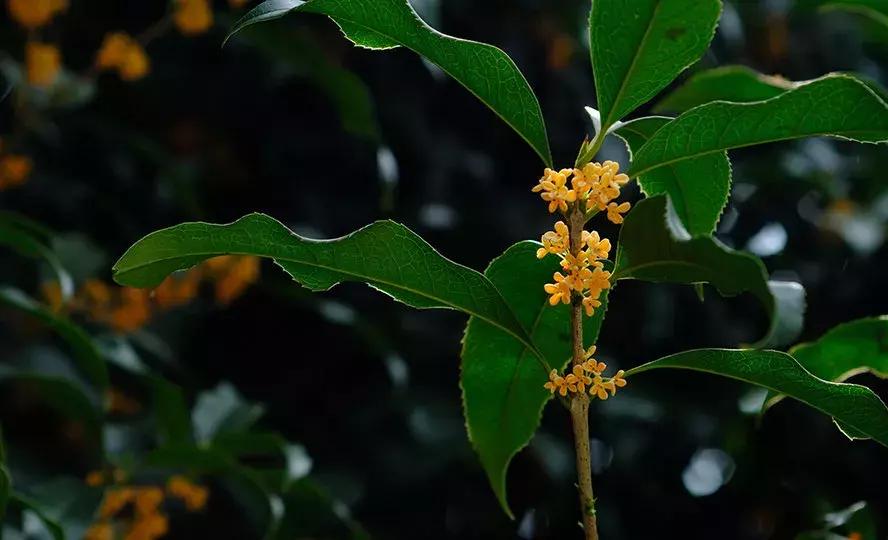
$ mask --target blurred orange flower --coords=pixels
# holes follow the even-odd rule
[[[7,5],[11,18],[24,27],[31,30],[38,28],[46,24],[57,14],[68,8],[68,0],[7,0]]]
[[[107,34],[97,55],[96,62],[97,67],[101,69],[110,69],[117,70],[122,80],[133,81],[143,78],[150,70],[150,60],[141,44],[123,32],[113,32]]]
[[[208,0],[176,0],[176,9],[173,18],[175,24],[179,31],[186,35],[194,35],[206,32],[213,25],[213,13],[210,4]]]
[[[41,43],[34,41],[30,41],[26,44],[25,55],[25,62],[28,82],[33,86],[44,87],[52,85],[56,80],[61,68],[61,54],[58,48],[54,45]]]
[[[9,154],[0,157],[0,191],[9,188],[19,186],[26,182],[31,173],[33,166],[31,159],[26,156]]]

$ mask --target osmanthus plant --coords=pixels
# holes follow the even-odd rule
[[[730,249],[712,236],[729,195],[731,180],[730,149],[813,136],[829,136],[865,143],[888,142],[888,107],[876,90],[850,75],[834,74],[799,83],[767,78],[739,68],[706,79],[695,78],[664,102],[662,109],[682,112],[676,117],[655,116],[627,120],[627,116],[658,94],[707,50],[722,10],[720,0],[593,0],[589,13],[589,35],[598,109],[587,108],[596,132],[581,143],[575,163],[557,168],[552,162],[538,99],[510,57],[494,46],[443,35],[424,23],[405,0],[268,0],[248,13],[233,30],[301,11],[329,16],[356,45],[374,50],[404,46],[427,58],[473,93],[529,143],[546,165],[540,181],[527,187],[542,198],[555,223],[539,242],[521,241],[494,259],[483,274],[448,260],[407,227],[391,221],[376,222],[341,238],[329,240],[304,239],[270,216],[252,213],[230,224],[186,223],[152,233],[132,246],[113,267],[116,281],[132,287],[155,287],[169,274],[224,254],[269,257],[304,287],[323,292],[343,281],[363,282],[412,307],[457,309],[469,315],[462,351],[461,385],[468,432],[495,493],[508,514],[505,481],[509,461],[533,437],[545,405],[552,401],[567,408],[573,421],[582,521],[586,539],[598,538],[589,459],[588,411],[591,401],[608,399],[638,375],[663,368],[694,370],[737,379],[769,389],[773,397],[790,396],[830,416],[851,437],[873,439],[888,447],[888,407],[867,387],[834,381],[863,369],[885,370],[862,362],[885,362],[878,354],[833,357],[849,339],[861,350],[880,351],[885,339],[868,324],[885,325],[880,318],[831,332],[822,341],[785,352],[764,349],[790,344],[801,330],[805,296],[800,284],[770,281],[763,263],[753,256]],[[772,321],[767,335],[751,348],[690,350],[613,373],[593,356],[608,302],[622,279],[712,286],[724,296],[751,293],[762,305]],[[624,140],[631,153],[630,164],[594,161],[605,140],[612,135]],[[600,237],[591,224],[604,217],[623,226],[616,241]],[[619,200],[622,186],[637,180],[645,199],[634,203]]]

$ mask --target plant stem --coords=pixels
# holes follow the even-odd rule
[[[588,415],[590,399],[586,393],[576,393],[571,400],[570,407],[575,443],[579,496],[584,530],[586,540],[598,540],[597,521],[591,475],[589,423]],[[572,365],[577,366],[584,362],[583,326],[583,307],[580,298],[575,296],[572,303],[571,318],[571,332],[573,348]],[[582,249],[582,233],[586,218],[583,212],[576,208],[569,216],[570,246],[572,254],[576,254]]]

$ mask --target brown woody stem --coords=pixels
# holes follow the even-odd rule
[[[586,540],[598,540],[597,521],[591,475],[589,421],[588,415],[590,399],[587,393],[575,393],[572,398],[570,407],[575,443],[579,495],[583,526]],[[574,366],[582,364],[584,360],[583,328],[583,309],[581,298],[575,295],[571,307],[571,332],[573,348],[573,357],[572,362]],[[582,232],[586,219],[584,213],[580,211],[578,203],[569,216],[570,245],[571,253],[575,255],[582,249]]]

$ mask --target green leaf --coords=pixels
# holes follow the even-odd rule
[[[32,511],[42,523],[54,540],[66,540],[66,536],[64,528],[55,520],[48,516],[43,510],[38,502],[33,500],[29,497],[20,493],[12,492],[9,502],[20,507],[25,510]]]
[[[659,196],[641,200],[627,217],[621,229],[613,280],[634,279],[659,283],[676,283],[685,284],[710,283],[724,296],[732,296],[745,292],[753,294],[764,306],[771,319],[771,326],[767,335],[757,346],[762,346],[794,339],[802,328],[797,299],[804,294],[800,286],[769,283],[766,270],[762,262],[752,255],[732,250],[712,237],[690,238],[672,213],[667,211],[666,197]],[[776,298],[775,289],[780,293]]]
[[[163,445],[181,445],[190,443],[193,439],[192,432],[191,418],[186,404],[185,397],[180,387],[164,379],[152,376],[151,380],[153,392],[154,410],[156,421],[158,438]]]
[[[68,299],[73,295],[74,287],[73,281],[70,275],[63,266],[53,251],[36,235],[34,231],[17,223],[5,221],[4,216],[0,216],[0,245],[4,245],[16,251],[20,255],[45,261],[53,271],[59,284],[63,299]]]
[[[658,113],[667,112],[675,112],[680,113],[697,106],[717,100],[744,103],[766,100],[777,96],[793,88],[795,84],[780,77],[761,74],[745,66],[734,65],[720,67],[696,73],[683,84],[664,98],[655,106],[654,111]]]
[[[548,380],[548,366],[562,370],[572,353],[570,334],[570,309],[567,305],[550,306],[542,285],[552,281],[552,274],[560,269],[555,257],[536,258],[538,243],[526,241],[514,245],[499,257],[492,261],[485,274],[502,294],[523,326],[527,328],[546,360],[547,367],[536,359],[526,345],[511,335],[476,317],[469,319],[463,342],[461,379],[464,409],[469,437],[478,454],[495,494],[508,515],[512,515],[507,503],[505,483],[509,462],[531,439],[539,424],[542,410],[551,395],[542,385]],[[597,338],[606,308],[606,296],[602,294],[602,305],[591,320],[584,320],[584,339],[587,346],[593,344]]]
[[[842,382],[858,374],[871,373],[882,378],[888,378],[888,316],[862,319],[840,325],[830,330],[815,342],[800,344],[792,348],[790,352],[799,363],[814,375],[825,380],[836,382]],[[766,401],[765,409],[779,401],[782,396],[772,394]]]
[[[356,45],[372,49],[385,49],[401,46],[408,48],[428,59],[460,83],[482,101],[529,143],[547,165],[551,166],[551,156],[544,122],[537,98],[516,65],[502,50],[487,44],[451,37],[434,30],[421,19],[406,0],[268,0],[246,14],[233,28],[229,37],[248,26],[281,17],[291,12],[308,12],[329,16]]]
[[[447,308],[456,309],[486,321],[513,335],[527,345],[532,345],[529,337],[494,286],[482,274],[444,258],[420,237],[402,225],[389,221],[376,222],[342,238],[331,240],[313,240],[300,237],[272,218],[262,214],[250,214],[231,224],[186,223],[149,234],[130,248],[114,266],[114,278],[120,284],[137,287],[154,287],[172,272],[190,267],[208,258],[227,254],[250,255],[271,258],[298,282],[314,291],[324,291],[343,281],[363,282],[415,308]]]
[[[734,148],[811,136],[829,136],[860,142],[878,143],[888,141],[888,107],[867,85],[848,75],[832,74],[803,84],[776,97],[765,101],[746,103],[714,102],[691,109],[660,129],[636,152],[629,172],[630,176],[643,175],[659,167]]]
[[[289,540],[295,538],[321,538],[329,540],[365,540],[370,538],[361,528],[346,515],[336,509],[337,503],[317,485],[306,478],[295,483],[283,494],[284,514],[273,538],[277,540]]]
[[[27,495],[16,495],[17,500],[29,509],[35,512],[55,537],[59,538],[58,532],[62,533],[61,538],[70,540],[81,539],[94,519],[94,513],[102,497],[102,491],[86,486],[81,479],[70,477],[57,477],[50,481],[33,487],[27,491]]]
[[[212,390],[203,392],[198,396],[191,415],[197,442],[206,442],[214,439],[217,435],[230,432],[244,431],[254,424],[264,413],[264,408],[260,405],[247,402],[230,383],[224,382]]]
[[[884,0],[801,0],[797,2],[797,6],[803,9],[818,8],[821,12],[844,11],[859,14],[865,16],[878,23],[888,27],[888,3]]]
[[[97,451],[101,452],[102,446],[102,418],[99,403],[87,396],[80,387],[70,380],[62,377],[45,375],[37,373],[22,372],[4,365],[0,365],[0,384],[14,384],[19,385],[41,398],[53,409],[61,415],[71,420],[84,429],[86,439]]]
[[[2,430],[2,426],[0,426],[0,524],[2,524],[6,509],[11,493],[11,479],[5,464],[6,459],[4,443]]]
[[[648,197],[667,194],[679,218],[691,236],[711,235],[714,231],[729,197],[731,182],[731,166],[726,153],[722,152],[680,162],[651,171],[638,179],[641,190]],[[634,155],[655,132],[672,120],[664,117],[645,117],[625,123],[616,133],[627,145],[630,155]]]
[[[62,314],[54,312],[42,304],[37,302],[19,290],[7,287],[0,287],[0,304],[20,311],[40,321],[53,331],[68,344],[79,369],[100,390],[106,389],[109,383],[109,378],[106,364],[90,335]]]
[[[373,99],[367,86],[360,77],[331,60],[315,39],[300,28],[295,28],[284,21],[277,21],[254,31],[248,31],[240,34],[249,43],[273,58],[280,59],[298,75],[308,80],[328,97],[337,110],[343,127],[348,132],[374,142],[380,142],[380,136]]]
[[[828,382],[816,377],[806,370],[788,354],[776,351],[762,350],[743,350],[705,349],[689,351],[665,357],[629,370],[626,374],[627,378],[650,370],[665,368],[686,369],[710,373],[747,382],[789,396],[818,410],[862,433],[888,447],[888,409],[879,397],[868,388],[854,384]]]
[[[593,0],[589,24],[591,57],[595,78],[596,93],[602,120],[602,131],[655,96],[689,66],[697,61],[707,49],[712,38],[721,12],[721,0]]]

